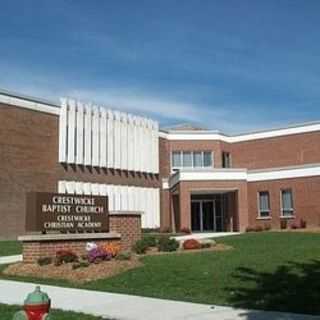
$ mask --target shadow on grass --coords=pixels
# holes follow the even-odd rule
[[[280,266],[273,272],[261,272],[251,268],[238,268],[233,276],[239,281],[239,286],[230,288],[229,302],[236,307],[243,308],[263,310],[288,312],[320,315],[320,260],[311,260],[305,263],[289,262]],[[253,311],[252,316],[247,313],[247,319],[257,319]]]

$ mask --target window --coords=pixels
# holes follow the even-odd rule
[[[286,190],[281,190],[281,216],[285,217],[289,217],[293,216],[293,210],[294,212],[293,205],[293,199],[292,190],[290,189],[284,189]]]
[[[203,166],[206,167],[212,167],[212,153],[210,152],[204,152],[203,155]]]
[[[222,167],[225,168],[230,168],[231,166],[231,154],[228,152],[222,152]]]
[[[183,167],[188,168],[192,168],[193,166],[192,156],[192,152],[184,152],[182,153],[183,157]]]
[[[269,192],[267,191],[263,191],[258,193],[259,209],[259,217],[263,218],[271,216],[270,215],[270,205]]]
[[[171,157],[172,165],[172,169],[175,170],[183,168],[208,168],[213,167],[213,153],[210,151],[173,151]]]
[[[172,164],[173,168],[178,168],[182,166],[181,157],[181,152],[173,152],[172,155]]]
[[[193,155],[193,164],[195,168],[199,168],[203,167],[203,163],[202,152],[194,152]]]

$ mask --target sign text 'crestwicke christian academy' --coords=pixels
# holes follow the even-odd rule
[[[27,231],[79,231],[83,232],[88,231],[108,231],[109,227],[108,206],[108,198],[104,196],[78,195],[32,192],[27,194],[27,203],[26,226]]]

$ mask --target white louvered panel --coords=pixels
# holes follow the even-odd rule
[[[79,195],[82,195],[84,192],[83,187],[83,183],[81,182],[75,182],[75,193]]]
[[[108,109],[107,114],[107,159],[107,167],[110,168],[114,168],[114,116],[112,111]]]
[[[83,104],[79,102],[77,102],[77,106],[76,119],[76,163],[82,165],[84,164],[84,149],[83,151],[84,143],[84,135],[83,137],[84,131],[84,115]]]
[[[121,210],[121,186],[115,186],[114,189],[114,210],[118,211]]]
[[[147,119],[143,119],[143,159],[142,172],[148,172],[148,156],[149,158],[148,150],[149,140],[148,142],[149,135],[148,137]]]
[[[116,111],[114,113],[114,168],[119,169],[121,168],[121,132],[120,117],[120,113]]]
[[[133,186],[129,186],[128,189],[128,210],[133,211],[135,211],[134,196],[134,188]]]
[[[74,194],[75,192],[75,182],[73,181],[67,181],[66,184],[66,193],[70,194]]]
[[[157,173],[156,166],[155,155],[156,157],[156,147],[157,149],[156,140],[157,135],[156,133],[155,126],[155,122],[153,121],[151,121],[151,172],[153,173]]]
[[[144,166],[144,158],[145,154],[144,147],[144,119],[139,117],[139,125],[138,127],[139,141],[138,145],[139,149],[138,153],[139,155],[139,172],[143,172]]]
[[[92,195],[98,196],[100,192],[100,189],[99,184],[95,183],[93,184],[91,184],[91,191]]]
[[[128,125],[127,116],[125,113],[121,113],[120,116],[121,134],[121,138],[120,142],[121,146],[121,164],[120,166],[122,170],[128,170],[128,143],[127,138],[128,140],[128,134],[127,129],[128,131]]]
[[[100,144],[99,137],[100,125],[100,121],[99,110],[97,106],[94,106],[93,109],[93,118],[92,125],[93,123],[92,132],[92,153],[93,151],[92,158],[92,166],[98,167],[99,165],[99,148]]]
[[[91,183],[84,183],[83,187],[84,191],[85,196],[86,195],[90,195],[92,194],[91,189]]]
[[[148,173],[152,173],[153,171],[153,157],[152,150],[153,152],[152,143],[153,145],[152,136],[152,121],[149,119],[148,118],[147,124],[147,128],[148,140],[147,138],[148,144],[147,161],[147,171]]]
[[[153,157],[155,165],[154,166],[154,173],[159,173],[159,127],[158,122],[154,122],[154,134],[153,138],[154,150],[154,157]]]
[[[134,116],[133,118],[133,122],[134,140],[134,151],[133,149],[134,155],[134,168],[133,170],[137,172],[138,170],[139,172],[139,136],[138,121],[138,117]]]
[[[142,213],[141,219],[142,227],[145,228],[146,228],[147,223],[146,214],[146,197],[145,193],[144,188],[139,188],[139,204],[140,210]]]
[[[135,157],[134,150],[134,126],[133,117],[130,115],[128,115],[128,169],[129,171],[133,171],[134,169],[134,155]]]
[[[148,223],[147,221],[148,228],[152,228],[154,224],[154,214],[153,197],[153,188],[147,188],[148,200],[147,207],[147,211]]]
[[[59,120],[59,162],[66,162],[67,158],[67,100],[65,99],[61,99],[61,106]]]
[[[66,182],[64,181],[59,181],[58,184],[58,193],[66,193]]]
[[[84,164],[88,166],[90,166],[92,163],[91,145],[92,139],[92,109],[90,105],[86,105],[85,108],[85,131],[84,129],[85,135],[85,155]]]
[[[75,163],[75,132],[76,118],[76,114],[75,101],[73,100],[68,100],[68,151],[67,162],[73,164],[71,163]]]
[[[115,210],[114,207],[114,186],[112,185],[106,185],[106,187],[108,198],[109,210]]]
[[[139,205],[139,188],[137,187],[133,187],[133,196],[134,200],[133,201],[134,205],[133,209],[134,211],[138,211],[140,210]]]
[[[160,226],[160,192],[159,188],[155,188],[154,191],[154,199],[155,217],[155,228],[159,228]]]
[[[126,186],[121,186],[121,210],[125,211],[128,210],[128,187]]]
[[[99,138],[100,144],[100,152],[99,159],[100,167],[104,167],[103,168],[107,167],[107,112],[104,108],[100,108],[100,112],[101,116],[100,121],[100,140]]]
[[[102,196],[107,196],[107,186],[103,184],[99,184],[99,195]]]

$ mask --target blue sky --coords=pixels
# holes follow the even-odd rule
[[[209,0],[113,1],[2,0],[0,14],[0,88],[57,101],[60,96],[68,96],[143,115],[150,116],[159,120],[162,126],[168,126],[183,122],[193,122],[212,129],[219,129],[228,133],[233,133],[286,125],[292,123],[320,120],[320,0],[270,0],[233,1]]]

